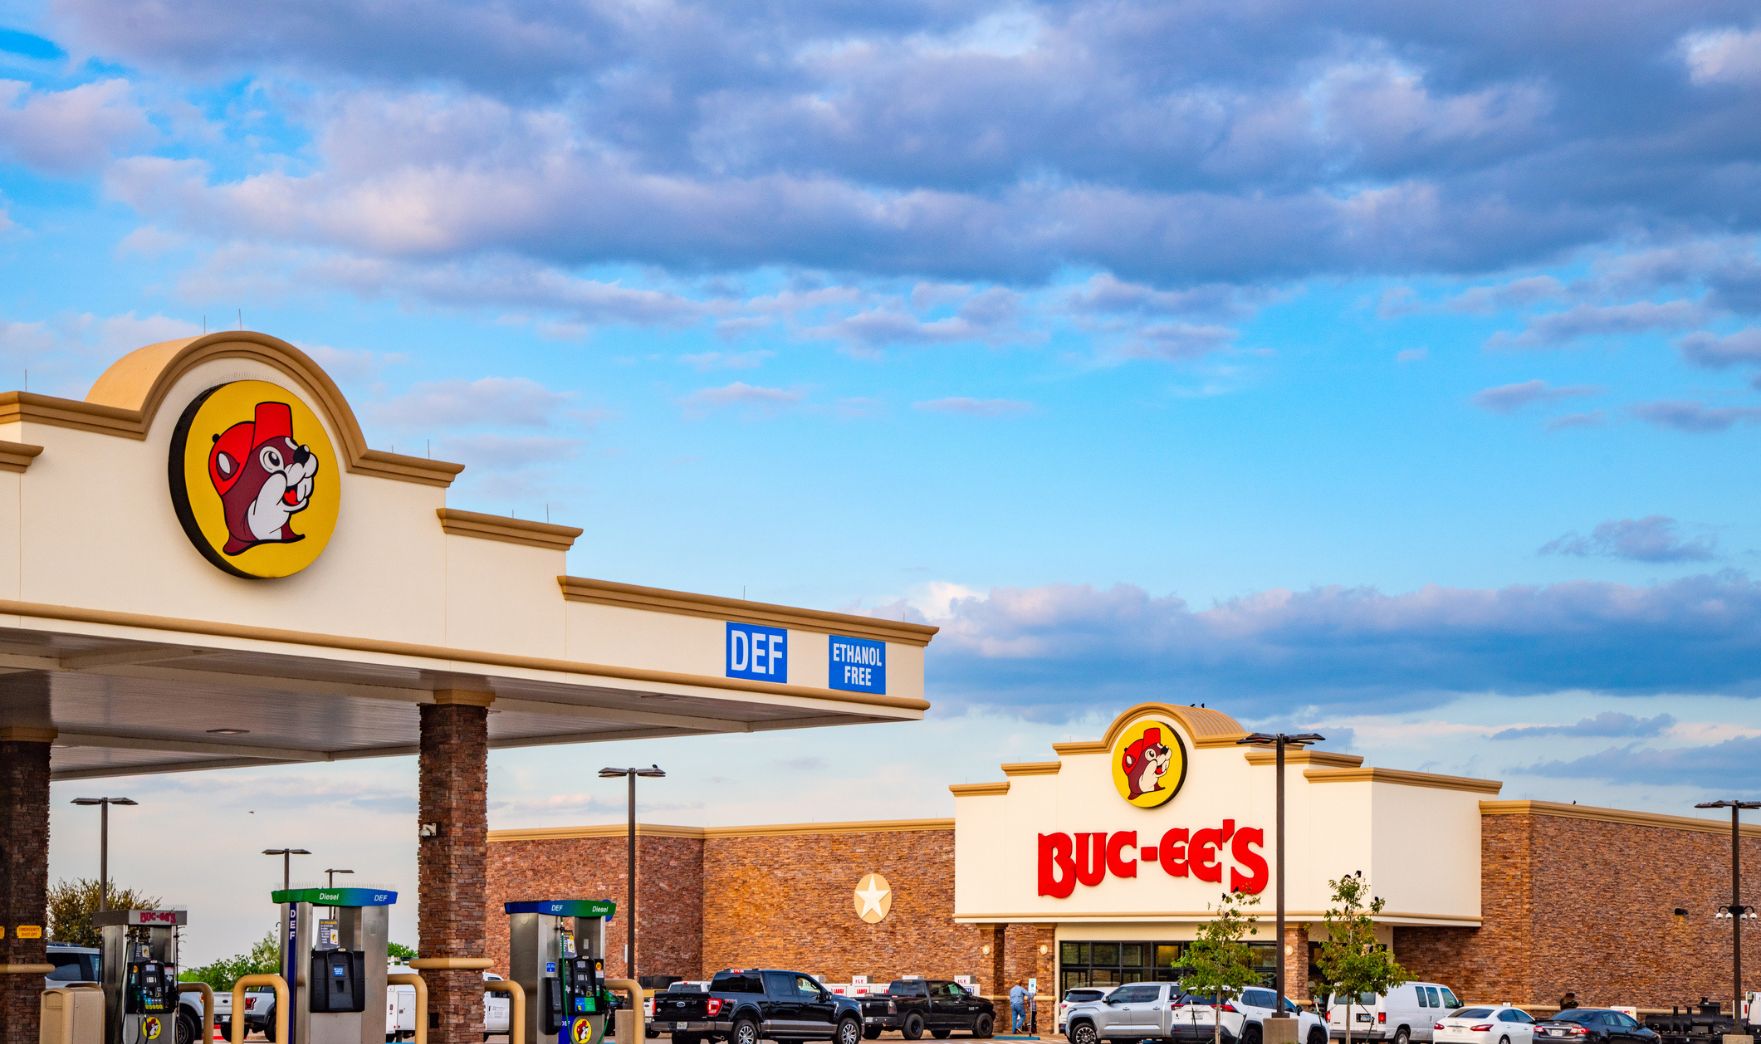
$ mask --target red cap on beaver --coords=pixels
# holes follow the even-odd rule
[[[291,406],[277,402],[261,402],[255,406],[254,420],[237,422],[215,438],[208,462],[210,477],[217,491],[223,496],[237,480],[242,471],[241,465],[248,456],[273,438],[292,438]],[[223,468],[221,461],[224,455],[229,464]]]

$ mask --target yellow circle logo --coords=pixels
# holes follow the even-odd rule
[[[1146,718],[1133,723],[1116,738],[1111,751],[1113,781],[1120,795],[1133,805],[1144,808],[1158,807],[1174,797],[1184,783],[1187,765],[1186,749],[1179,735],[1167,722]]]
[[[583,1018],[575,1021],[572,1028],[571,1034],[574,1044],[590,1044],[592,1036],[591,1020]]]
[[[146,1040],[156,1040],[161,1034],[161,1022],[157,1017],[151,1016],[147,1016],[142,1023],[143,1034]]]
[[[268,381],[244,380],[217,386],[197,397],[184,411],[173,434],[169,464],[171,496],[184,530],[199,551],[217,566],[243,578],[277,578],[297,573],[319,558],[335,528],[340,504],[340,473],[336,452],[316,414],[297,395]]]
[[[890,911],[892,899],[892,891],[889,883],[884,876],[878,873],[869,873],[860,880],[854,893],[854,902],[857,915],[864,923],[875,924],[884,919]]]

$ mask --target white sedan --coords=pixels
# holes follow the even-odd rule
[[[1460,1008],[1436,1023],[1433,1029],[1433,1044],[1533,1044],[1535,1020],[1521,1009],[1507,1006],[1478,1006]]]

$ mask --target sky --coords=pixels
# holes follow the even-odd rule
[[[670,774],[643,792],[645,818],[700,824],[949,814],[948,783],[994,778],[998,761],[1040,757],[1144,698],[1208,703],[1256,727],[1301,726],[1380,764],[1503,779],[1507,795],[1681,813],[1705,798],[1761,791],[1761,530],[1754,474],[1761,405],[1761,18],[1751,2],[1236,0],[1080,3],[602,0],[547,2],[0,0],[0,385],[80,397],[110,360],[141,343],[241,325],[291,340],[331,370],[377,446],[464,462],[451,505],[582,525],[573,574],[931,622],[929,718],[909,725],[498,753],[492,759],[492,827],[616,821],[623,796],[592,777],[599,765],[660,761]],[[144,804],[115,816],[115,852],[176,849],[185,859],[132,867],[124,883],[210,911],[189,936],[201,958],[239,949],[268,922],[269,846],[313,848],[306,874],[338,864],[414,895],[414,762],[407,760],[113,781]],[[82,784],[56,786],[52,875],[92,873],[96,825],[66,802]],[[400,905],[393,935],[414,936],[412,906]]]

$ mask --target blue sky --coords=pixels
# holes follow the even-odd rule
[[[584,525],[569,568],[582,575],[927,620],[944,626],[928,666],[936,710],[902,752],[903,728],[496,756],[496,825],[615,819],[618,797],[572,779],[603,759],[670,758],[678,786],[657,785],[653,816],[695,823],[801,818],[779,781],[825,796],[825,818],[946,813],[945,784],[1079,735],[1143,696],[1209,702],[1258,725],[1310,725],[1383,764],[1501,777],[1508,794],[1677,811],[1706,796],[1761,788],[1761,535],[1753,477],[1761,388],[1761,24],[1751,3],[1139,3],[363,4],[0,0],[0,384],[80,396],[113,356],[154,339],[243,323],[306,347],[336,374],[376,444],[465,462],[452,504]],[[137,830],[167,829],[194,794],[215,823],[256,815],[296,785],[334,794],[358,815],[345,825],[295,818],[369,852],[387,881],[407,880],[410,765],[237,773],[222,797],[197,780],[145,780]],[[56,871],[85,866],[89,831],[57,813]],[[214,847],[216,880],[255,865]]]

